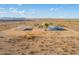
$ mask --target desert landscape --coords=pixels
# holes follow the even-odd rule
[[[28,21],[27,20],[23,21],[0,21],[0,55],[79,55],[79,20],[77,19],[70,19],[72,20],[68,19],[67,20],[65,19],[32,19]],[[59,26],[64,28],[66,30],[46,30],[50,27],[48,26]],[[23,27],[24,29],[26,25],[26,27],[28,26],[33,27],[29,29],[31,30],[27,29],[29,30],[25,29],[24,31]]]

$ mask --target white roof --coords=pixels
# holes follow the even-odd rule
[[[33,29],[32,26],[20,26],[16,28],[19,30],[32,30]]]

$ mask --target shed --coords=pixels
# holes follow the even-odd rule
[[[65,30],[63,27],[59,26],[50,26],[46,29],[49,30],[54,31],[52,30],[56,31],[60,31]]]
[[[20,26],[16,28],[18,29],[17,30],[27,31],[28,30],[33,30],[32,26]]]

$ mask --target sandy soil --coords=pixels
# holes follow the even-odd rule
[[[46,20],[39,20],[41,21],[37,20],[29,21],[24,22],[26,21],[20,22],[0,22],[0,55],[79,55],[79,21],[77,20],[78,21],[72,20],[74,21],[67,20],[69,21],[65,21],[61,20],[63,21],[58,20],[60,21],[52,20],[53,19],[49,20],[48,19]],[[36,26],[34,25],[39,24],[46,23],[44,22],[49,23],[47,22],[51,23],[52,21],[53,25],[64,26],[64,28],[67,30],[65,31],[45,31],[44,29],[40,29],[36,28]],[[21,26],[23,25],[27,26],[27,25],[32,26],[35,28],[31,31],[26,31],[16,30],[16,27]]]
[[[23,31],[17,30],[14,28],[11,29],[3,31],[0,32],[0,54],[3,55],[66,55],[79,54],[79,35],[77,31],[69,29],[70,28],[65,28],[68,30],[64,31],[45,31],[42,29],[34,29],[31,31]]]

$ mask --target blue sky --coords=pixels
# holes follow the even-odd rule
[[[79,18],[79,4],[0,4],[0,17],[19,17],[32,18]]]

